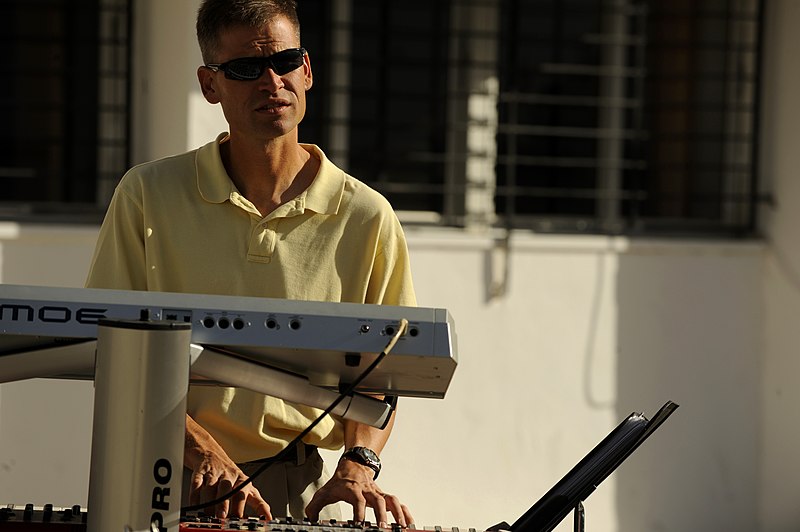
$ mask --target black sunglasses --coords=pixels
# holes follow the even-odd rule
[[[225,73],[225,77],[229,79],[250,81],[259,79],[263,74],[266,68],[270,68],[278,75],[284,75],[298,68],[303,65],[306,52],[305,48],[291,48],[276,53],[267,57],[247,57],[234,59],[220,64],[206,64],[205,66],[214,71],[220,70]]]

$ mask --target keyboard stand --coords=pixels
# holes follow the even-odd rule
[[[311,385],[305,378],[259,364],[213,348],[191,344],[191,324],[177,321],[148,320],[145,316],[140,320],[104,319],[97,325],[97,339],[44,348],[0,357],[0,369],[7,368],[2,383],[30,378],[67,375],[77,378],[95,377],[94,408],[88,506],[93,511],[87,522],[87,532],[105,532],[130,526],[134,530],[147,530],[154,520],[166,530],[177,530],[180,514],[185,429],[186,397],[190,380],[208,385],[236,386],[324,409],[339,400],[332,413],[380,428],[385,427],[394,409],[393,403],[356,393],[340,398],[338,392]]]
[[[186,399],[189,384],[191,325],[183,322],[141,320],[103,320],[98,324],[93,427],[88,502],[91,513],[87,520],[87,532],[104,532],[127,530],[150,530],[153,522],[162,530],[177,530],[179,525],[185,435]]]

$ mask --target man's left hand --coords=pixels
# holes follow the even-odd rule
[[[343,459],[338,462],[337,468],[331,479],[321,488],[317,491],[305,510],[307,517],[313,521],[317,521],[321,510],[327,505],[343,501],[353,506],[353,520],[359,522],[364,522],[366,518],[366,507],[372,507],[378,526],[387,528],[390,524],[388,514],[392,514],[396,523],[405,528],[414,522],[409,510],[397,497],[383,492],[373,479],[375,473],[371,468],[347,459]]]

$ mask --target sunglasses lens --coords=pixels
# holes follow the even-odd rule
[[[303,65],[304,52],[301,50],[287,50],[273,55],[269,59],[276,74],[281,75],[287,74]]]
[[[254,80],[259,78],[263,73],[265,65],[261,58],[243,58],[230,61],[225,66],[225,74],[229,79],[240,80]]]

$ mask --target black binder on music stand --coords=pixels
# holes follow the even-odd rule
[[[634,412],[624,420],[524,514],[511,525],[504,522],[487,529],[492,531],[507,530],[514,532],[549,532],[559,524],[570,512],[574,512],[574,532],[584,532],[585,524],[583,502],[596,488],[605,479],[674,412],[678,405],[669,401],[649,420],[640,413]]]

